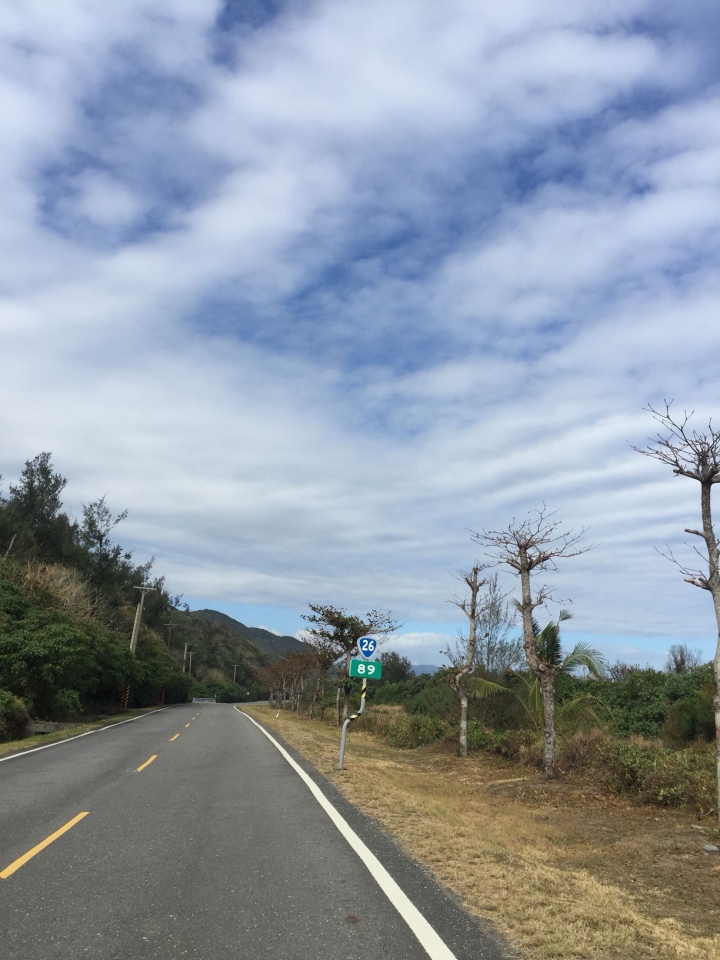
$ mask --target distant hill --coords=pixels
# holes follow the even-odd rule
[[[274,658],[296,650],[302,650],[307,649],[306,645],[293,636],[279,636],[265,629],[256,627],[249,627],[242,623],[219,611],[206,609],[191,612],[191,616],[209,623],[214,623],[250,642],[262,652]]]
[[[420,664],[416,665],[412,665],[412,671],[414,675],[429,674],[433,674],[440,668],[436,665]]]

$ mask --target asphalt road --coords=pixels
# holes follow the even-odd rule
[[[350,805],[315,770],[284,745],[350,829],[376,857],[429,925],[437,941],[417,936],[303,778],[259,728],[229,705],[180,705],[63,744],[0,762],[0,877],[0,955],[3,960],[126,960],[202,958],[262,960],[448,960],[496,960],[507,955],[497,940],[403,854],[394,841]],[[86,814],[29,860],[26,854],[81,814]]]

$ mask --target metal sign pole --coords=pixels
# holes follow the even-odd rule
[[[342,730],[338,770],[343,770],[347,730],[351,721],[359,717],[364,711],[366,700],[367,679],[362,680],[361,703],[358,713],[347,718],[344,722]]]

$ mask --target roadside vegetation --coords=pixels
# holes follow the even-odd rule
[[[24,739],[32,721],[74,721],[84,717],[110,716],[124,710],[125,693],[129,710],[184,701],[195,695],[236,702],[260,696],[265,692],[257,673],[273,658],[237,632],[210,618],[195,617],[167,588],[164,578],[153,573],[153,559],[141,564],[111,538],[128,513],[111,511],[104,496],[82,507],[82,519],[76,522],[63,509],[62,494],[67,481],[54,468],[49,453],[44,453],[27,462],[19,480],[0,501],[0,743]],[[129,646],[139,593],[136,587],[152,587],[145,600],[139,640],[134,656]],[[192,671],[184,664],[186,644],[193,655]]]

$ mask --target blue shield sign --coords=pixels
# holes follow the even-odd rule
[[[358,641],[358,649],[360,656],[368,660],[372,658],[377,647],[378,642],[376,638],[371,636],[363,636]]]

